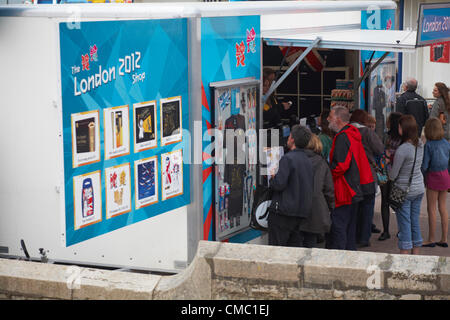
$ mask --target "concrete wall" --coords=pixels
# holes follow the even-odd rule
[[[450,299],[450,262],[448,257],[398,255],[364,252],[355,252],[317,249],[291,248],[201,241],[194,261],[185,271],[173,276],[165,276],[102,270],[11,260],[0,259],[0,299],[203,299],[383,299]]]

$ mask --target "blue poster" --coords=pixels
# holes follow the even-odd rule
[[[63,23],[59,23],[61,74],[64,160],[66,245],[69,246],[186,205],[190,202],[189,181],[189,136],[185,134],[189,125],[187,19],[161,20],[82,22],[78,29]]]

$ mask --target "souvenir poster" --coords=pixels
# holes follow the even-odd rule
[[[163,146],[172,143],[180,142],[182,139],[182,132],[181,128],[182,118],[181,114],[182,114],[181,96],[170,98],[160,100],[161,118],[161,143]]]
[[[131,191],[130,168],[129,162],[125,164],[119,165],[105,169],[105,178],[106,200],[106,218],[108,219],[131,211]]]
[[[170,198],[183,194],[183,171],[182,150],[177,150],[172,152],[166,153],[161,155],[162,186],[162,199],[163,201]]]
[[[72,145],[73,167],[75,168],[84,165],[100,161],[100,139],[99,116],[98,110],[92,111],[77,113],[71,115],[72,135]]]
[[[101,221],[102,219],[102,203],[101,192],[100,171],[97,171],[73,177],[74,189],[74,229],[76,230]]]
[[[105,153],[105,160],[129,154],[130,150],[129,141],[129,109],[128,104],[124,106],[116,107],[104,109],[104,131]]]
[[[138,152],[146,150],[153,148],[157,146],[156,117],[156,101],[150,101],[134,104],[134,151]]]
[[[136,210],[138,209],[158,202],[158,176],[157,172],[158,168],[157,161],[157,156],[149,158],[135,161],[135,196]]]

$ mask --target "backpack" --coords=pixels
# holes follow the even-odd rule
[[[262,185],[258,185],[256,189],[251,215],[250,223],[250,227],[255,230],[266,231],[268,230],[268,223],[269,209],[271,204],[272,194],[273,193],[272,189],[266,186]]]

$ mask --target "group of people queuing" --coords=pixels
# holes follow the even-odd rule
[[[318,120],[319,131],[312,132],[308,127],[297,124],[292,127],[287,142],[288,151],[280,160],[278,172],[269,178],[273,193],[268,222],[269,244],[283,246],[318,247],[322,238],[325,242],[325,248],[349,250],[370,246],[370,239],[374,231],[380,233],[378,240],[382,241],[392,237],[389,231],[390,201],[394,189],[401,190],[405,194],[400,206],[396,208],[398,247],[403,254],[418,254],[421,246],[433,247],[437,246],[448,247],[447,240],[448,229],[447,194],[450,189],[450,143],[448,117],[450,110],[450,98],[447,86],[439,81],[432,92],[436,100],[433,106],[427,106],[426,101],[416,93],[417,83],[416,79],[408,79],[405,92],[396,99],[396,111],[390,113],[387,119],[385,131],[381,137],[376,131],[376,119],[363,110],[356,110],[351,113],[346,107],[338,106],[323,111]],[[419,219],[422,200],[426,194],[429,223],[428,239],[423,241]],[[380,188],[383,231],[377,230],[373,222],[377,184]],[[437,241],[436,223],[437,207],[441,217],[441,238]],[[423,127],[425,138],[421,136]]]

